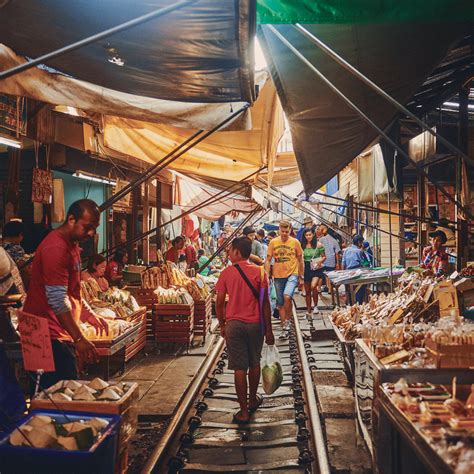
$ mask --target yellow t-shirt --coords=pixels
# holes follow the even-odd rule
[[[286,278],[291,275],[298,275],[298,257],[302,255],[302,248],[300,242],[291,236],[286,242],[282,242],[281,237],[276,237],[270,241],[268,248],[268,255],[274,258],[273,273],[273,278]]]

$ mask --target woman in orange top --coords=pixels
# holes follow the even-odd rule
[[[82,272],[81,276],[82,280],[87,280],[92,278],[96,280],[100,287],[103,292],[107,291],[109,287],[109,283],[105,277],[105,272],[107,264],[106,259],[102,255],[98,254],[89,258],[86,270]]]

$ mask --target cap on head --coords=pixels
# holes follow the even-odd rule
[[[304,225],[307,226],[312,225],[313,223],[313,221],[311,217],[305,217],[304,221],[303,222]]]
[[[360,243],[364,242],[364,238],[360,235],[358,234],[353,237],[353,244],[356,245]]]
[[[441,230],[437,230],[433,232],[431,232],[429,233],[429,237],[433,238],[440,237],[441,240],[443,244],[447,242],[447,238],[446,234],[442,231]]]

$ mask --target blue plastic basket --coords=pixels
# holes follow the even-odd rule
[[[120,415],[104,415],[95,413],[75,412],[61,412],[50,410],[33,410],[30,414],[20,420],[0,441],[0,473],[5,474],[25,474],[30,473],[41,474],[71,473],[78,474],[108,473],[113,474],[115,466],[117,447],[118,428],[120,419]],[[49,416],[61,423],[69,421],[85,420],[96,417],[109,421],[109,426],[99,435],[94,445],[87,451],[68,451],[56,449],[44,449],[29,447],[16,447],[9,444],[8,440],[9,436],[17,426],[20,426],[29,421],[35,415],[42,415]]]

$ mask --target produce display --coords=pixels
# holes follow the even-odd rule
[[[389,399],[402,415],[405,422],[412,424],[420,436],[425,439],[433,449],[456,474],[470,473],[474,464],[474,385],[457,387],[455,379],[450,389],[444,386],[427,383],[419,383],[409,384],[402,378],[396,384],[388,383],[382,384],[382,389]]]
[[[134,327],[134,323],[127,321],[119,319],[107,319],[108,329],[108,335],[104,332],[100,333],[97,333],[95,327],[86,322],[81,322],[80,325],[81,330],[84,335],[88,340],[97,341],[112,341],[126,332],[130,329]],[[108,317],[103,314],[102,312],[103,317]]]
[[[81,382],[74,380],[67,380],[61,381],[46,390],[46,395],[42,392],[37,398],[48,399],[55,401],[117,401],[121,399],[130,388],[130,384],[122,382],[111,384],[97,377],[91,381],[85,382]]]
[[[9,435],[9,443],[13,446],[28,446],[26,447],[57,449],[71,451],[87,451],[93,446],[99,436],[109,425],[108,421],[98,417],[78,421],[60,422],[53,417],[44,415],[34,415],[28,421],[17,428]]]
[[[175,265],[169,261],[159,266],[150,268],[141,273],[142,283],[143,289],[153,289],[158,295],[160,304],[166,304],[167,300],[171,304],[175,303],[182,304],[183,298],[183,292],[177,290],[184,290],[191,296],[194,301],[199,301],[207,298],[210,293],[210,289],[200,274],[192,278],[188,276]]]
[[[363,337],[363,331],[366,335],[376,328],[392,326],[396,324],[401,324],[405,327],[408,325],[412,326],[419,322],[430,322],[439,319],[439,307],[436,302],[429,303],[435,282],[431,277],[424,277],[417,273],[412,273],[405,278],[399,281],[399,285],[394,292],[387,295],[383,294],[371,296],[369,302],[362,305],[356,305],[335,309],[332,314],[332,319],[335,325],[340,329],[346,340],[353,340],[359,337]]]
[[[185,289],[181,288],[164,288],[158,287],[154,292],[157,296],[158,304],[190,304],[193,300],[191,296]]]
[[[102,292],[96,280],[92,278],[81,282],[81,290],[83,298],[89,305],[94,312],[100,316],[113,319],[117,318],[126,320],[135,312],[139,310],[140,308],[135,298],[127,291],[114,287],[109,288],[106,292]]]
[[[474,277],[474,265],[469,265],[461,270],[460,275],[462,277]]]

